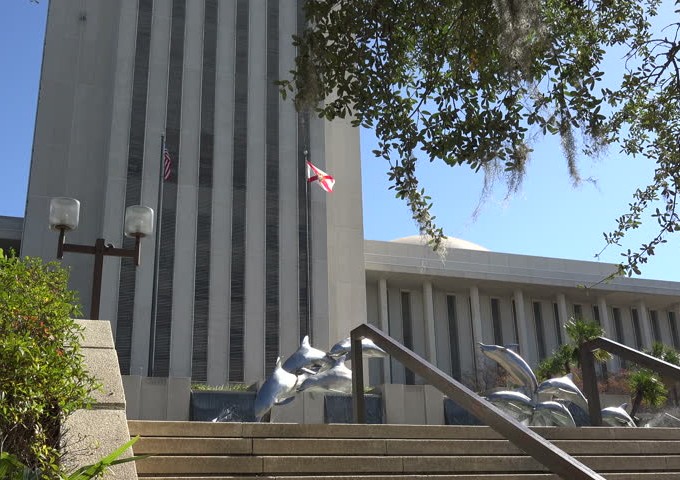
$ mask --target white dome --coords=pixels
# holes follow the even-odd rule
[[[478,244],[454,237],[446,237],[443,242],[447,249],[461,249],[481,251],[488,251],[490,250]],[[423,236],[417,235],[409,236],[395,239],[391,242],[420,245],[427,245],[427,244]]]

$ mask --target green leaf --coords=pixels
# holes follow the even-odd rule
[[[149,457],[149,455],[140,455],[123,458],[119,458],[124,452],[138,441],[140,437],[137,436],[124,444],[94,464],[82,467],[78,469],[68,476],[66,480],[89,480],[102,474],[109,468],[116,465],[122,464],[144,459]]]

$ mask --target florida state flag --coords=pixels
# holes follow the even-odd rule
[[[332,192],[335,182],[335,180],[333,176],[323,171],[308,161],[306,161],[307,182],[317,182],[320,187],[327,192]]]

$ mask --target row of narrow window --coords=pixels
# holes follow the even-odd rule
[[[446,308],[450,350],[451,375],[457,379],[461,380],[461,367],[459,337],[459,322],[455,295],[446,295]],[[403,343],[408,349],[413,349],[413,334],[411,300],[410,291],[401,291],[401,308]],[[541,302],[535,301],[533,305],[534,324],[537,343],[538,354],[540,361],[548,355],[546,344],[546,333]],[[494,343],[498,345],[505,345],[502,328],[500,299],[491,297],[490,301]],[[617,342],[624,343],[624,330],[621,309],[613,306],[611,310],[614,327],[613,337]],[[637,308],[631,308],[631,315],[635,348],[641,349],[643,345],[639,314]],[[662,342],[659,314],[655,309],[648,312],[654,342]],[[667,318],[671,333],[673,347],[680,350],[680,342],[675,312],[667,311]],[[561,345],[565,342],[562,333],[558,304],[554,301],[552,305],[554,328],[556,335],[557,345]],[[512,323],[515,343],[519,343],[518,325],[515,301],[511,301]],[[582,304],[573,304],[573,314],[575,318],[584,318]],[[415,375],[406,368],[405,373],[405,384],[415,384]],[[598,305],[593,305],[592,319],[600,325],[601,319]],[[469,318],[472,318],[472,310],[471,301],[468,297]]]

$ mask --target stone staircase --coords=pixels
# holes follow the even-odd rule
[[[246,479],[275,480],[393,480],[402,479],[425,480],[481,480],[558,479],[539,464],[487,427],[471,426],[273,424],[128,421],[130,434],[142,436],[134,448],[135,453],[153,455],[136,463],[139,479],[152,478],[156,480],[190,478],[237,480]],[[543,428],[534,429],[541,435],[609,480],[657,480],[680,479],[680,429],[662,428]]]

